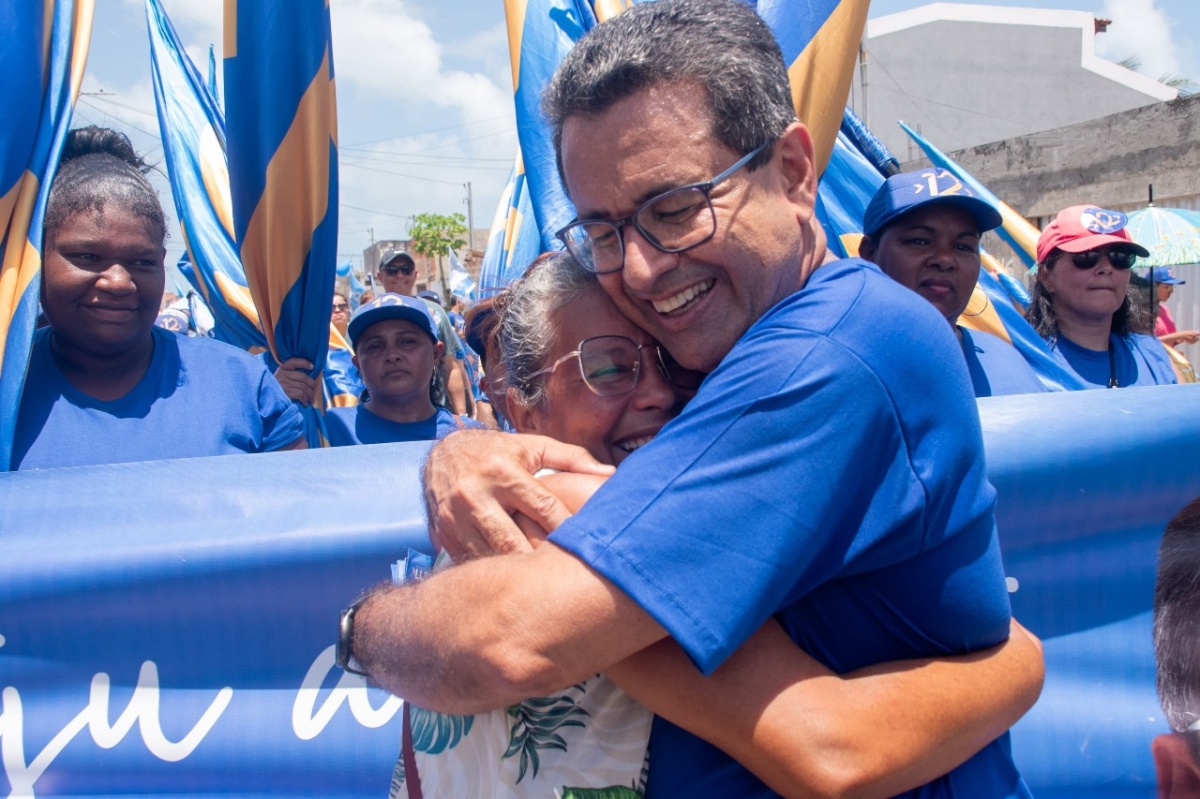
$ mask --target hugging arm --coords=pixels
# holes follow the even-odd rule
[[[702,675],[673,640],[665,639],[604,670],[607,675],[649,709],[727,752],[783,796],[891,796],[929,782],[961,764],[1013,725],[1037,701],[1044,674],[1040,642],[1015,623],[1009,640],[989,649],[961,656],[898,661],[874,665],[845,675],[836,675],[799,648],[774,620],[769,620],[708,678]],[[591,476],[560,474],[544,478],[569,509],[576,510],[601,481]]]

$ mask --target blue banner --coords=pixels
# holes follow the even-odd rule
[[[365,588],[388,578],[390,565],[410,547],[427,551],[418,476],[427,444],[400,444],[0,474],[0,763],[11,794],[29,796],[110,795],[356,797],[386,796],[399,745],[399,703],[335,668],[332,659],[339,611]],[[1015,616],[1045,641],[1047,680],[1041,700],[1012,732],[1016,761],[1038,797],[1114,796],[1149,799],[1156,794],[1151,740],[1168,730],[1156,697],[1150,630],[1157,547],[1165,523],[1200,493],[1200,386],[1173,386],[980,399],[990,478],[998,489],[998,522]],[[320,485],[322,502],[312,502],[312,486]]]

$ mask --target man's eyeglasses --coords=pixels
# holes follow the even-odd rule
[[[655,365],[668,380],[681,388],[696,389],[704,375],[681,367],[662,347],[655,345],[639,345],[625,336],[607,335],[589,338],[580,342],[577,349],[559,358],[554,364],[531,375],[530,380],[552,372],[571,359],[578,358],[581,377],[591,391],[600,396],[617,396],[631,392],[636,387],[642,368],[642,349],[652,347],[655,353]]]
[[[400,264],[390,264],[384,267],[382,271],[390,277],[394,277],[398,274],[402,274],[406,276],[412,275],[415,271],[415,265],[407,262]]]
[[[1069,254],[1072,261],[1077,268],[1085,270],[1091,269],[1097,266],[1102,255],[1107,255],[1110,264],[1117,270],[1127,270],[1133,267],[1138,257],[1136,253],[1119,250],[1091,250],[1079,253],[1060,253],[1059,258]]]
[[[662,252],[677,253],[700,245],[712,238],[716,231],[716,218],[711,199],[711,190],[745,166],[768,146],[764,143],[742,157],[726,170],[707,182],[692,184],[667,191],[648,200],[628,216],[618,220],[598,219],[577,220],[558,231],[556,235],[575,259],[588,270],[598,274],[620,271],[624,264],[623,228],[631,223],[649,243]]]

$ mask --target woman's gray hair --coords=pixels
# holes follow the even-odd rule
[[[499,337],[508,378],[508,385],[515,389],[522,404],[532,407],[543,400],[545,388],[545,375],[534,376],[549,365],[547,360],[558,335],[553,323],[558,311],[576,300],[602,290],[595,275],[582,267],[568,252],[556,252],[543,255],[531,265],[523,277],[509,286],[499,329]]]

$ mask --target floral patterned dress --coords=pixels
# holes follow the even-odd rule
[[[638,799],[644,795],[648,766],[648,744],[653,715],[604,676],[597,675],[548,697],[531,698],[509,708],[471,716],[454,716],[408,705],[404,738],[408,748],[397,760],[390,793],[391,799],[469,797],[484,799]],[[434,565],[427,556],[413,552],[393,567],[393,579],[400,583],[448,566],[444,553]]]

